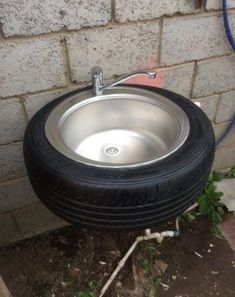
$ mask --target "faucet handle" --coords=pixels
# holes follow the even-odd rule
[[[133,77],[138,76],[145,75],[149,77],[147,78],[154,79],[156,77],[157,73],[157,72],[154,71],[149,69],[145,69],[137,71],[136,71],[120,77],[108,86],[113,86],[122,82]]]
[[[95,95],[102,95],[103,90],[116,85],[124,81],[133,77],[143,75],[147,75],[150,79],[154,79],[155,78],[157,73],[155,71],[147,69],[142,70],[130,73],[130,74],[122,76],[113,82],[105,86],[104,87],[103,80],[103,72],[101,67],[97,66],[96,66],[91,69],[92,83],[92,85],[93,91]]]

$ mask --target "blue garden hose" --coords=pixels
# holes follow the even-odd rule
[[[235,50],[235,41],[232,34],[228,16],[227,5],[227,0],[222,0],[223,19],[225,31],[227,38],[231,47],[234,52]],[[220,144],[232,129],[235,125],[235,112],[234,114],[231,121],[217,140],[216,143],[217,147]]]
[[[224,139],[232,129],[235,125],[235,112],[232,118],[232,120],[228,125],[223,132],[216,141],[216,146],[218,146]]]
[[[233,51],[235,51],[235,41],[233,37],[233,35],[231,31],[231,27],[230,27],[228,15],[227,8],[227,0],[222,0],[223,19],[224,23],[225,30],[227,38]]]

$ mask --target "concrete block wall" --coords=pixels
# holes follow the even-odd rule
[[[0,0],[0,176],[0,246],[67,224],[51,213],[39,202],[29,184],[22,156],[22,139],[27,123],[36,111],[54,98],[62,94],[90,83],[90,68],[95,65],[103,66],[106,80],[134,70],[147,67],[158,70],[158,76],[151,84],[172,90],[194,101],[200,101],[202,109],[206,112],[213,124],[216,136],[220,134],[230,121],[235,109],[235,56],[229,46],[224,33],[219,0],[208,0],[202,9],[195,9],[195,0],[164,1],[144,0],[99,0],[95,1],[87,0],[76,1],[38,0]],[[234,130],[217,149],[214,168],[221,169],[235,164],[235,135]],[[229,16],[235,33],[235,0],[229,0]]]

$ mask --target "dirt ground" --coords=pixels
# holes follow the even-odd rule
[[[66,227],[61,230],[26,240],[0,251],[0,274],[14,297],[97,297],[99,291],[116,265],[120,258],[129,247],[138,233],[123,234],[85,231],[75,227]],[[129,296],[136,297],[207,297],[212,296],[235,297],[235,254],[224,239],[219,239],[212,234],[210,225],[206,219],[201,218],[191,222],[185,220],[181,221],[181,235],[177,238],[165,239],[161,245],[154,241],[150,241],[140,245],[122,270],[105,296],[110,297],[125,297]],[[170,229],[174,226],[170,223],[155,230]]]

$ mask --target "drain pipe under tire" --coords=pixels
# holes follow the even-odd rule
[[[158,243],[161,243],[165,237],[178,237],[180,234],[179,221],[179,217],[177,217],[175,223],[175,230],[168,230],[160,232],[161,233],[157,232],[151,233],[151,229],[145,229],[145,235],[143,235],[137,236],[135,240],[126,253],[119,262],[118,264],[102,288],[98,297],[103,297],[113,281],[116,277],[128,259],[134,251],[137,246],[140,242],[149,240],[156,239]],[[186,213],[192,210],[197,207],[198,203],[195,203],[187,209],[184,213]]]

